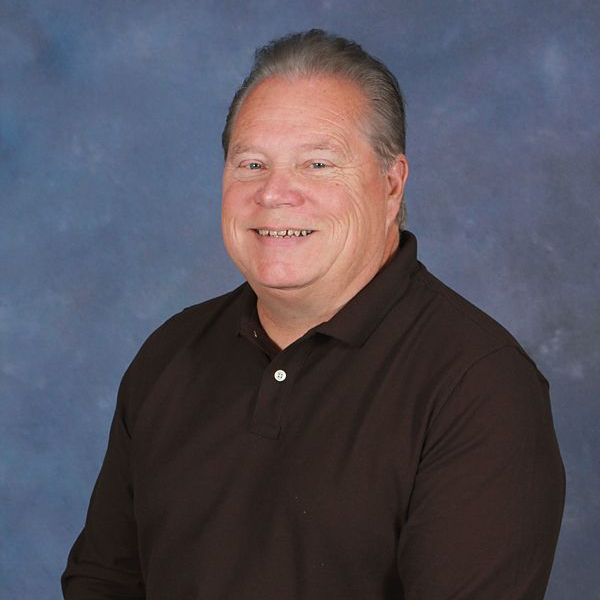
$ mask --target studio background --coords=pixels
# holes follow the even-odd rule
[[[89,497],[103,456],[120,377],[144,338],[175,311],[235,287],[242,280],[224,253],[219,228],[221,157],[220,135],[228,103],[249,68],[254,48],[282,34],[318,26],[355,39],[386,63],[398,77],[407,101],[410,177],[407,194],[408,228],[418,236],[420,258],[434,274],[499,320],[517,337],[550,381],[554,419],[567,472],[569,494],[547,599],[600,599],[600,445],[599,370],[600,104],[600,5],[596,2],[341,1],[196,1],[0,0],[0,599],[60,598],[59,579],[70,546],[82,526]]]

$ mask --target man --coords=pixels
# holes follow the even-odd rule
[[[258,51],[254,68],[234,98],[225,126],[222,227],[226,248],[248,282],[231,293],[182,311],[157,330],[143,346],[122,380],[106,457],[92,496],[85,527],[70,554],[62,585],[66,599],[147,598],[151,600],[381,599],[542,599],[549,575],[562,512],[564,477],[551,419],[547,383],[517,342],[499,325],[435,279],[416,258],[416,238],[403,228],[403,193],[408,171],[404,150],[404,108],[396,80],[388,69],[353,43],[315,30],[278,40]]]

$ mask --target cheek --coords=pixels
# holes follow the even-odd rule
[[[330,206],[332,214],[339,220],[347,222],[359,232],[367,233],[385,227],[386,213],[383,200],[384,195],[379,178],[371,181],[365,181],[357,178],[336,185],[335,194],[330,195],[333,200]]]
[[[240,182],[235,180],[231,180],[223,185],[222,194],[222,211],[230,216],[241,217],[251,215],[257,208],[257,199],[261,186],[260,182]]]
[[[229,189],[223,193],[221,211],[222,209],[222,217],[224,222],[229,222],[237,220],[243,217],[248,210],[250,203],[239,191]]]
[[[240,226],[241,216],[238,202],[232,195],[227,195],[222,198],[221,213],[221,228],[224,241],[226,246],[231,250],[234,246],[238,237]]]

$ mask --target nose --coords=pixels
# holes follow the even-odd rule
[[[257,193],[257,203],[266,208],[275,208],[285,206],[296,206],[302,203],[302,195],[291,170],[283,167],[274,167],[268,171],[263,181],[263,184]]]

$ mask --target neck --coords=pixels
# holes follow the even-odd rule
[[[260,321],[267,334],[280,348],[284,349],[305,334],[308,330],[330,319],[352,298],[364,287],[368,284],[381,268],[387,263],[398,247],[398,237],[393,243],[375,269],[363,271],[352,286],[348,286],[344,289],[326,292],[312,289],[271,289],[255,290],[257,297],[257,310]]]
[[[299,294],[297,290],[278,290],[276,294],[260,294],[257,301],[257,312],[262,325],[268,335],[280,348],[284,349],[302,336],[309,330],[319,324],[329,320],[348,300],[343,300],[339,307],[327,302],[321,302],[312,294]]]

